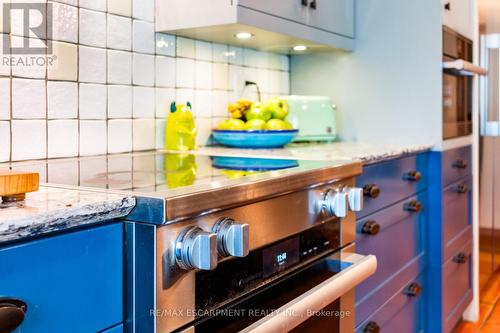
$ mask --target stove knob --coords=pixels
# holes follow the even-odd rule
[[[182,268],[187,270],[191,269],[212,270],[217,266],[217,234],[206,232],[198,227],[191,227],[183,230],[176,240],[175,253],[177,264]]]
[[[347,188],[346,187],[345,192],[347,192],[348,196],[349,209],[354,212],[360,212],[363,208],[363,189],[361,188]]]
[[[248,224],[240,224],[229,218],[222,218],[212,227],[212,232],[217,234],[217,247],[219,255],[223,257],[229,256],[240,257],[244,257],[248,255],[249,251],[249,228]]]
[[[341,190],[335,189],[331,189],[326,192],[324,197],[323,206],[328,214],[328,215],[337,217],[342,218],[347,216],[348,206],[348,194]]]

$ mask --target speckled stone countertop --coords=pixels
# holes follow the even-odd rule
[[[281,149],[237,149],[221,147],[202,147],[196,152],[209,155],[225,155],[270,158],[291,158],[303,160],[309,160],[328,161],[333,160],[360,161],[366,164],[371,164],[404,156],[427,151],[433,149],[432,145],[379,144],[348,142],[338,142],[340,143],[316,144],[293,144]]]
[[[128,215],[135,205],[135,198],[118,194],[80,190],[74,190],[41,186],[39,191],[27,194],[25,201],[14,203],[0,203],[0,244],[5,242],[19,240],[26,238],[86,225],[102,223]]]

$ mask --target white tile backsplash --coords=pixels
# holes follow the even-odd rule
[[[46,66],[6,66],[0,61],[0,162],[6,161],[57,157],[80,156],[165,148],[165,123],[170,113],[170,104],[191,102],[198,130],[197,144],[202,145],[208,142],[212,127],[227,116],[227,103],[242,97],[257,98],[255,86],[244,89],[245,79],[259,83],[264,98],[289,93],[289,57],[250,49],[154,32],[154,0],[53,0],[53,52],[47,56],[56,56],[54,64]],[[3,33],[0,26],[0,57],[9,57],[11,52],[2,50],[3,42],[21,47],[25,40],[42,47],[44,43],[33,38],[23,39],[20,21],[15,21],[12,33]]]
[[[47,97],[48,115],[48,119],[76,119],[78,115],[78,85],[76,82],[48,81],[47,84]]]
[[[81,83],[79,89],[79,119],[106,119],[107,93],[107,85],[89,84]]]
[[[73,157],[78,155],[78,120],[49,120],[47,125],[48,131],[48,158],[52,158]]]
[[[15,78],[12,81],[12,119],[42,119],[46,118],[46,80],[19,79]]]
[[[92,47],[80,46],[79,49],[79,82],[100,83],[106,83],[106,74],[107,64],[106,49]]]
[[[108,85],[108,110],[107,112],[108,118],[124,118],[124,119],[132,117],[132,87],[127,85]]]
[[[12,120],[12,160],[15,161],[37,159],[47,158],[47,147],[46,124],[46,120]]]
[[[108,84],[131,84],[132,80],[132,53],[124,51],[108,50],[107,53],[108,57],[107,64],[107,71],[108,69],[107,80]]]
[[[113,49],[126,50],[130,51],[132,46],[132,18],[122,16],[107,14],[107,47]]]
[[[11,79],[9,78],[0,78],[0,120],[10,120],[11,116],[10,112],[11,108]]]
[[[106,47],[106,14],[102,12],[84,9],[80,9],[79,14],[79,43],[85,45],[100,47]],[[103,0],[104,4],[105,7],[105,0]],[[94,2],[99,2],[97,0]],[[88,1],[93,2],[95,1]]]
[[[79,132],[80,138],[79,137],[80,153],[81,156],[85,156],[105,154],[107,151],[107,125],[105,120],[80,120]]]
[[[3,19],[4,15],[4,8],[7,8],[7,11],[9,8],[10,0],[0,0],[0,33],[9,33],[10,31],[10,27],[9,23],[4,29],[4,23]]]

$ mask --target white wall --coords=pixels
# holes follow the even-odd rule
[[[409,143],[429,143],[440,144],[442,135],[441,125],[442,57],[441,15],[440,2],[435,0],[408,1],[394,0],[357,0],[356,11],[356,49],[354,53],[337,52],[308,56],[292,56],[291,91],[295,94],[329,95],[338,106],[339,114],[339,132],[342,140],[349,140]]]

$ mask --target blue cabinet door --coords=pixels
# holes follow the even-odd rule
[[[0,248],[0,297],[11,297],[19,299],[27,303],[27,311],[25,320],[15,333],[52,333],[61,332],[82,333],[97,332],[121,323],[123,318],[123,224],[113,224],[6,247]]]

